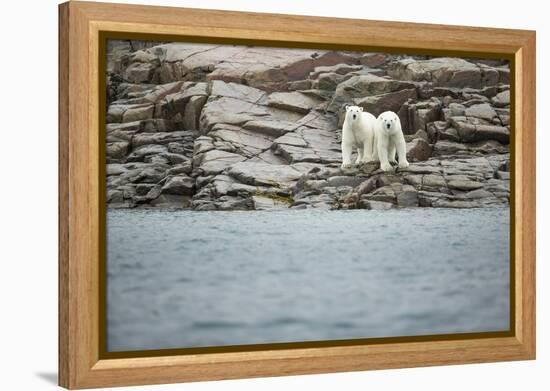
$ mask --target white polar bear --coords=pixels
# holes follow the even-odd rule
[[[398,167],[404,169],[409,166],[406,155],[406,142],[402,130],[400,120],[396,113],[387,110],[379,115],[376,122],[375,133],[376,150],[374,160],[379,160],[381,169],[386,172],[394,170],[391,164],[396,164],[396,151],[398,158]]]
[[[351,161],[352,149],[356,146],[358,155],[355,164],[371,161],[373,158],[373,154],[375,149],[374,138],[376,119],[372,114],[363,111],[363,107],[353,106],[346,106],[346,114],[342,130],[342,141],[341,145],[342,153],[342,168],[348,168],[352,166]]]

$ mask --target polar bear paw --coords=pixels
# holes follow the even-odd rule
[[[352,164],[350,163],[342,163],[341,168],[345,169],[349,169],[352,168]]]
[[[393,171],[393,166],[391,164],[387,163],[382,163],[380,167],[383,171],[388,172]]]
[[[401,169],[405,169],[409,167],[409,163],[406,161],[402,161],[404,162],[399,162],[398,168],[399,167]]]

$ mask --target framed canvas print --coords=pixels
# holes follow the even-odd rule
[[[60,5],[60,265],[60,384],[68,389],[530,359],[535,359],[535,32],[528,31],[94,3],[70,2]]]

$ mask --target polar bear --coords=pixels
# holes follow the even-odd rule
[[[352,148],[357,147],[357,157],[355,164],[371,161],[372,160],[375,147],[374,140],[374,129],[376,122],[376,117],[369,113],[364,111],[362,107],[356,106],[350,106],[346,105],[346,113],[342,131],[342,141],[341,145],[342,153],[342,168],[348,168],[352,166],[351,162]]]
[[[397,163],[395,159],[397,152],[398,162],[398,167],[404,169],[409,166],[406,155],[406,142],[402,130],[400,120],[396,113],[391,111],[387,111],[380,114],[376,120],[375,133],[376,151],[374,155],[374,160],[379,160],[382,171],[393,171],[392,165]]]

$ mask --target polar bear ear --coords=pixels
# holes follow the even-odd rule
[[[362,113],[363,110],[363,107],[359,107],[359,109]]]
[[[348,105],[347,103],[344,107],[346,111],[348,111],[350,107],[349,103]]]

